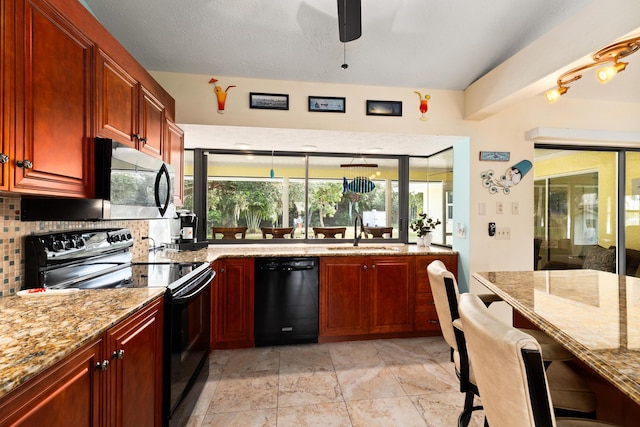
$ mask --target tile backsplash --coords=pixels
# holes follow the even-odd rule
[[[0,196],[0,215],[1,219],[0,244],[2,260],[0,264],[0,297],[13,295],[24,285],[23,281],[25,264],[24,259],[24,237],[28,235],[61,230],[67,230],[128,227],[134,236],[133,257],[141,257],[147,253],[151,241],[140,239],[144,236],[150,236],[156,240],[158,245],[163,241],[168,225],[165,220],[156,220],[152,221],[144,220],[127,221],[123,220],[113,221],[42,221],[24,222],[20,221],[20,197],[6,197]],[[150,228],[150,222],[155,223]]]

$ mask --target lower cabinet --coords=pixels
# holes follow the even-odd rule
[[[212,347],[215,349],[246,348],[254,346],[254,258],[224,258],[215,261],[214,268],[216,275],[213,283],[212,300]]]
[[[416,256],[416,295],[415,318],[415,330],[427,333],[441,333],[440,325],[438,319],[434,301],[427,273],[427,266],[435,260],[441,260],[445,265],[449,271],[453,272],[457,279],[458,261],[458,254],[447,254],[445,255],[434,255]]]
[[[327,337],[352,336],[411,332],[414,328],[415,302],[414,256],[394,256],[380,257],[350,256],[348,257],[322,257],[320,263],[320,338]]]
[[[108,369],[107,400],[108,404],[107,417],[112,420],[107,425],[122,426],[162,426],[163,342],[164,331],[163,324],[163,299],[160,299],[157,303],[117,325],[106,332],[107,360],[110,360]]]
[[[54,427],[81,426],[162,426],[163,298],[160,298],[148,307],[117,325],[98,338],[80,348],[47,370],[3,398],[0,402],[0,426],[40,426],[45,425]]]

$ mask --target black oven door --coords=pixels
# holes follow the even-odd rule
[[[208,357],[210,346],[211,304],[211,283],[213,276],[213,271],[208,267],[199,268],[193,272],[196,277],[182,284],[180,288],[174,290],[170,286],[166,295],[167,301],[166,309],[168,317],[166,323],[165,363],[169,365],[165,371],[165,405],[167,424],[173,426],[184,425],[191,413],[206,381],[209,370]]]

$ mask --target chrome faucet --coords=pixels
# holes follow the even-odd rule
[[[358,244],[362,237],[363,232],[364,234],[364,229],[363,220],[361,215],[357,215],[355,219],[354,226],[354,246],[358,246]],[[358,221],[360,224],[360,229],[358,233],[358,230]]]

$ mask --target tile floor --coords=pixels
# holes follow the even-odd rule
[[[458,385],[449,356],[449,348],[441,337],[365,341],[214,351],[210,359],[210,376],[189,421],[189,427],[221,426],[262,427],[348,426],[369,427],[455,426],[465,397],[458,390]],[[471,426],[480,427],[484,424],[481,411],[474,415]]]

